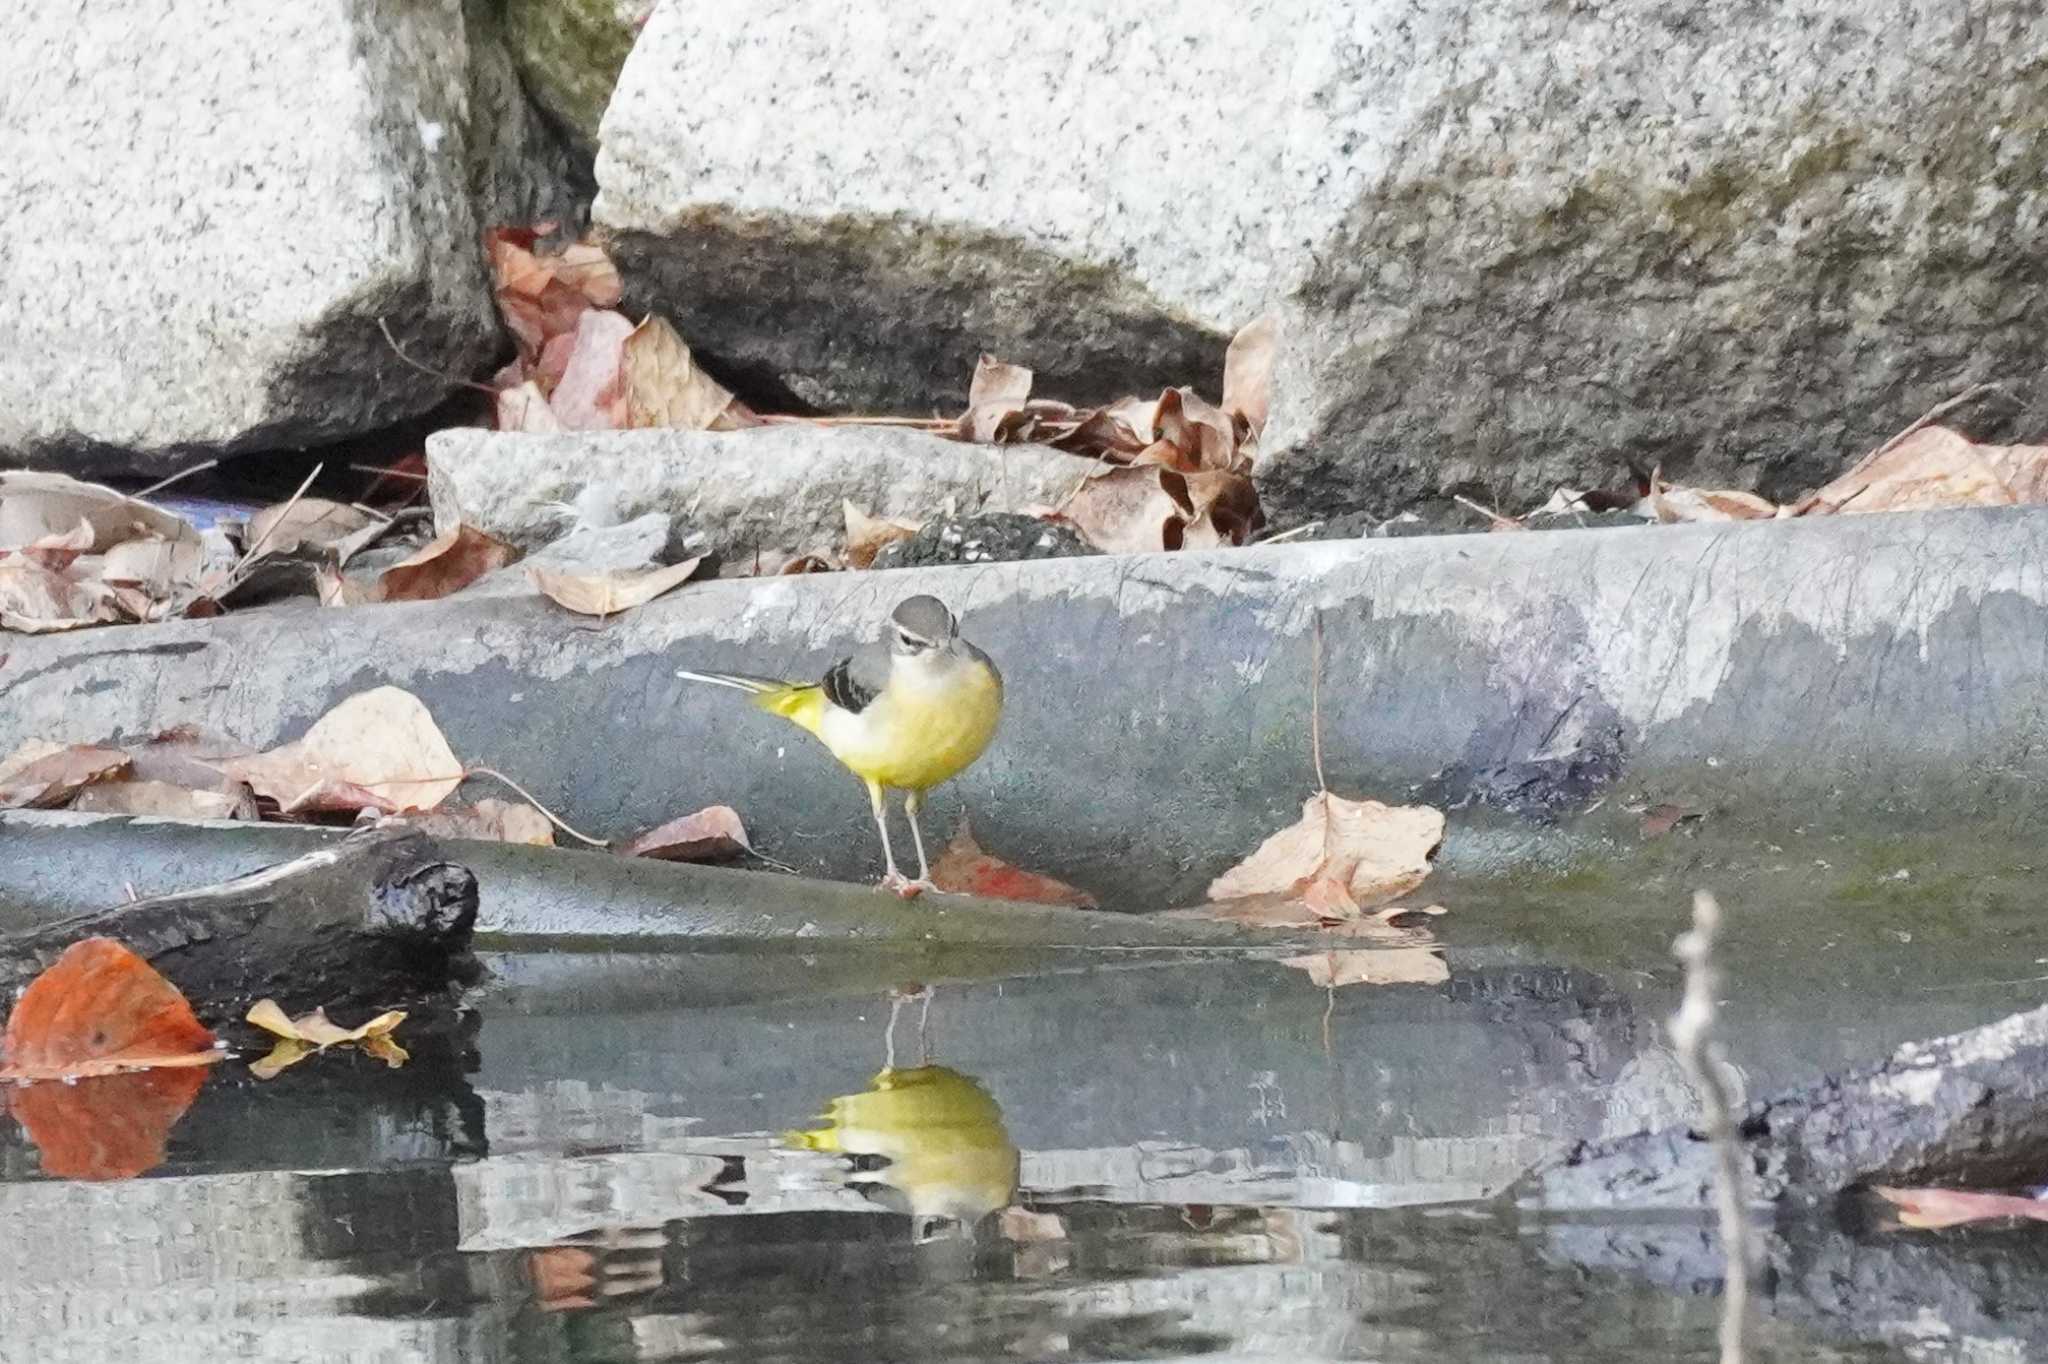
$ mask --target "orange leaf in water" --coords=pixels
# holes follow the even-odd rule
[[[8,1021],[0,1080],[41,1080],[102,1075],[129,1070],[209,1064],[221,1058],[213,1033],[199,1023],[182,994],[135,953],[112,938],[92,937],[73,945],[25,989]]]
[[[40,1153],[43,1172],[57,1178],[99,1181],[127,1179],[146,1172],[163,1162],[168,1135],[190,1106],[209,1074],[201,1068],[186,1067],[97,1076],[74,1084],[40,1083],[16,1088],[9,1094],[9,1109]]]
[[[942,890],[1008,900],[1096,908],[1098,902],[1086,892],[1051,877],[1024,870],[985,852],[974,840],[969,823],[964,817],[951,841],[931,870],[932,883]]]

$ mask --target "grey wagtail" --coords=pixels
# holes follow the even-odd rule
[[[997,667],[985,652],[960,636],[957,619],[939,599],[920,594],[898,604],[878,640],[832,665],[817,684],[738,674],[677,671],[679,677],[736,688],[752,695],[756,706],[790,720],[822,741],[833,756],[866,784],[884,848],[886,872],[880,887],[906,895],[934,889],[918,820],[925,792],[958,774],[978,758],[996,731],[1003,705],[1003,683]],[[888,831],[886,792],[901,789],[918,856],[918,879],[906,880],[896,865]]]

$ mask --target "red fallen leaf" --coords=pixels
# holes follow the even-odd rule
[[[1904,1227],[1919,1229],[1935,1229],[1981,1221],[2011,1218],[2048,1221],[2048,1201],[2020,1196],[1942,1189],[1908,1189],[1874,1186],[1873,1191],[1899,1209],[1899,1220]]]
[[[628,382],[625,370],[626,343],[635,326],[620,313],[593,309],[580,317],[575,334],[575,345],[560,379],[549,397],[549,408],[567,430],[608,430],[629,426]]]
[[[1,1049],[0,1080],[43,1080],[93,1076],[138,1069],[207,1065],[221,1058],[212,1032],[200,1024],[182,994],[138,955],[112,938],[92,937],[73,945],[25,989],[11,1014]]]
[[[730,806],[714,805],[667,822],[634,838],[620,849],[623,855],[674,861],[711,861],[726,860],[753,851],[739,816]]]
[[[594,1291],[597,1281],[597,1258],[591,1251],[575,1246],[551,1246],[529,1252],[527,1266],[534,1290],[535,1303],[544,1311],[580,1310],[595,1307]]]
[[[538,238],[532,229],[495,228],[484,233],[486,252],[492,268],[495,299],[505,325],[518,342],[522,358],[532,361],[552,337],[575,331],[580,317],[594,306],[588,294],[561,278],[551,259],[537,255],[532,248]]]
[[[9,1109],[40,1153],[42,1170],[52,1177],[107,1182],[135,1177],[163,1163],[169,1133],[184,1114],[209,1076],[203,1068],[187,1067],[98,1076],[73,1084],[41,1083],[15,1088],[9,1093]]]
[[[1015,901],[1065,905],[1090,909],[1097,908],[1097,901],[1088,893],[1049,876],[1026,871],[985,852],[974,840],[968,820],[963,817],[950,843],[931,869],[931,882],[941,890]]]

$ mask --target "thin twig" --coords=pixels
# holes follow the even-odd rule
[[[936,431],[954,428],[958,425],[957,419],[940,417],[921,418],[912,417],[848,415],[812,416],[756,413],[763,424],[805,424],[823,426],[866,426],[919,428]]]
[[[557,828],[589,846],[604,848],[611,846],[607,841],[591,837],[576,830],[542,804],[524,788],[508,776],[492,768],[479,765],[471,765],[465,768],[463,775],[464,779],[476,776],[487,776],[504,783],[542,814]]]
[[[1311,726],[1313,761],[1319,792],[1327,794],[1328,788],[1323,766],[1320,701],[1320,687],[1323,657],[1323,635],[1320,611],[1316,611],[1312,618]]]
[[[422,482],[428,481],[430,475],[391,468],[382,468],[372,465],[353,463],[344,467],[351,471],[369,473],[387,477],[416,480]]]
[[[1681,1063],[1701,1095],[1705,1130],[1714,1152],[1716,1201],[1725,1269],[1720,1339],[1721,1364],[1743,1364],[1751,1254],[1745,1171],[1718,1045],[1713,1040],[1719,978],[1711,957],[1722,914],[1715,898],[1704,890],[1694,896],[1692,929],[1675,940],[1673,952],[1685,966],[1686,980],[1681,1005],[1669,1022],[1669,1033]]]
[[[403,363],[419,372],[451,384],[472,389],[496,397],[498,390],[476,381],[459,377],[433,368],[408,356],[395,339],[385,319],[379,316],[378,325],[385,339],[393,352]]]
[[[1497,511],[1464,496],[1453,494],[1453,501],[1480,514],[1491,522],[1494,527],[1511,527],[1517,529],[1525,528],[1519,520],[1504,515]]]
[[[188,477],[218,467],[219,459],[211,459],[181,470],[137,492],[124,495],[129,501],[140,501]]]
[[[1980,382],[1958,394],[1935,405],[1913,422],[1880,445],[1867,459],[1874,459],[1890,451],[1909,437],[1959,407],[1989,392],[1997,392],[2009,397],[2002,385],[1995,382]]]
[[[1261,545],[1279,543],[1320,530],[1326,524],[1321,521],[1315,521],[1254,540],[1252,544]]]

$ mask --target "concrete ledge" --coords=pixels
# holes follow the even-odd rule
[[[1324,733],[1329,780],[1341,790],[1501,807],[1520,821],[1565,821],[1604,798],[1607,819],[1631,796],[1722,804],[1754,822],[2028,820],[2043,813],[2048,693],[2048,509],[2011,509],[1788,522],[1287,545],[1246,550],[702,583],[597,629],[540,601],[464,601],[340,610],[278,610],[203,622],[6,639],[0,750],[32,737],[97,741],[189,722],[265,745],[291,737],[345,694],[390,681],[421,695],[464,758],[504,768],[575,824],[624,835],[710,801],[736,805],[763,850],[814,875],[872,878],[877,862],[861,788],[805,735],[725,694],[676,679],[680,666],[817,675],[913,591],[941,594],[1005,669],[1010,701],[1003,731],[984,761],[935,799],[929,827],[940,840],[965,805],[990,850],[1081,884],[1125,908],[1185,902],[1268,831],[1292,820],[1313,781],[1308,760],[1310,627],[1319,611],[1325,625]]]

